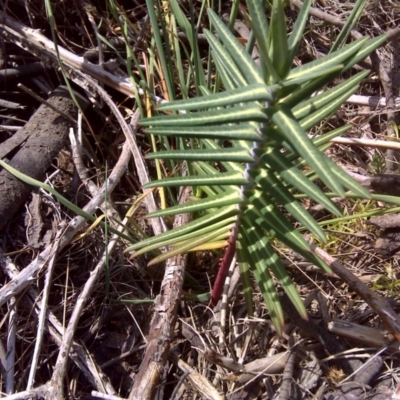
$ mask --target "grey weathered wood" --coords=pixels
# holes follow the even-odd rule
[[[10,165],[21,172],[37,180],[43,180],[46,172],[53,160],[65,145],[69,130],[72,124],[67,118],[46,105],[42,104],[22,129],[17,134],[27,138],[20,150],[17,153],[9,162]],[[0,170],[0,231],[11,220],[14,215],[29,197],[33,187],[21,181],[5,170]],[[70,117],[75,118],[78,111],[66,88],[62,86],[56,89],[52,94],[48,101],[52,105]],[[88,104],[83,98],[77,96],[83,108]]]

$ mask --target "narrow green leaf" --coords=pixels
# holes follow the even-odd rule
[[[224,227],[217,230],[207,234],[201,236],[191,240],[185,241],[181,244],[166,252],[156,257],[149,262],[148,266],[154,265],[163,261],[167,260],[167,259],[177,255],[186,253],[195,248],[199,246],[212,241],[223,233],[228,237],[229,235],[229,231],[227,231],[225,227]]]
[[[238,87],[242,86],[238,84],[235,85],[234,81],[229,72],[227,71],[225,63],[218,56],[215,52],[215,51],[211,49],[210,51],[211,57],[214,62],[216,70],[224,88],[227,90],[231,90],[237,87]],[[245,80],[243,76],[240,77],[244,81],[243,85],[246,85]],[[241,75],[239,70],[237,70],[237,74]],[[238,82],[238,80],[235,81]]]
[[[354,65],[365,59],[368,56],[374,51],[382,45],[388,40],[388,38],[387,34],[383,34],[383,35],[368,41],[357,53],[357,54],[350,59],[345,65],[343,72],[347,71],[349,69]]]
[[[290,248],[297,252],[311,262],[318,266],[323,270],[329,273],[331,271],[329,267],[312,252],[309,245],[298,231],[288,222],[286,218],[281,212],[273,203],[272,201],[267,201],[265,195],[257,191],[249,200],[250,205],[246,211],[246,217],[251,221],[267,231],[272,236],[276,236],[276,238]]]
[[[271,270],[279,282],[291,301],[302,318],[307,319],[307,312],[303,302],[299,295],[297,290],[285,268],[276,252],[274,250],[270,243],[267,240],[264,246],[264,250],[268,255],[268,265]]]
[[[257,40],[260,57],[260,63],[265,82],[269,81],[270,76],[274,82],[278,82],[280,78],[270,58],[268,46],[269,42],[269,25],[265,13],[262,0],[253,0],[251,1],[246,1],[252,22],[251,26],[252,26],[254,34]]]
[[[238,189],[237,185],[225,186],[212,186],[206,185],[208,186],[201,186],[196,189],[200,189],[209,196],[212,195],[219,195],[224,197],[228,193],[236,192]],[[211,176],[220,174],[220,169],[217,169],[215,165],[211,165],[210,163],[201,161],[197,161],[192,163],[193,170],[196,174],[201,175],[207,175]],[[236,169],[232,169],[226,172],[233,172],[235,171],[243,176],[243,170],[240,166],[240,164],[233,164],[238,166]]]
[[[190,201],[186,203],[177,205],[166,209],[157,211],[150,214],[149,213],[149,217],[159,217],[169,215],[174,215],[187,213],[191,213],[201,211],[213,208],[218,208],[231,205],[238,204],[243,201],[242,197],[240,196],[238,191],[235,192],[227,193],[224,195],[219,195],[209,196],[203,199],[198,199]]]
[[[249,262],[250,258],[246,251],[246,246],[242,235],[239,230],[238,237],[236,244],[236,248],[237,260],[240,272],[241,279],[243,287],[243,293],[246,302],[247,310],[249,316],[253,316],[254,312],[253,301],[253,296],[252,285],[250,273],[250,267]]]
[[[301,205],[296,199],[280,181],[272,171],[268,169],[258,169],[256,170],[250,170],[249,173],[256,183],[263,189],[264,193],[268,193],[272,197],[288,211],[291,216],[308,229],[320,240],[325,243],[326,239],[326,236],[315,220]]]
[[[254,227],[244,229],[244,227],[240,227],[240,231],[243,239],[243,248],[244,248],[254,275],[263,295],[267,307],[269,311],[271,320],[279,335],[281,334],[284,323],[284,317],[281,305],[278,298],[273,280],[268,270],[267,261],[260,250],[257,245],[256,239],[254,236]]]
[[[307,313],[303,303],[293,283],[279,257],[272,247],[268,238],[264,235],[262,231],[258,230],[252,225],[250,221],[245,221],[244,224],[249,235],[250,240],[256,245],[259,255],[258,255],[263,260],[265,260],[267,269],[272,271],[275,276],[302,317],[307,318]],[[258,268],[262,267],[262,264],[258,263]],[[275,300],[280,303],[278,298]],[[260,270],[260,274],[264,271]]]
[[[284,157],[280,151],[269,147],[262,156],[262,161],[266,163],[275,171],[280,175],[280,177],[302,193],[304,193],[316,202],[324,207],[335,215],[341,215],[341,213],[334,203],[332,203],[322,190],[299,171],[289,160]]]
[[[310,252],[310,248],[308,244],[305,240],[296,230],[274,203],[272,199],[264,193],[259,190],[253,190],[248,198],[249,205],[245,212],[245,217],[257,224],[262,228],[267,230],[271,236],[276,236],[276,238],[288,246],[301,254],[305,252]]]
[[[204,28],[204,33],[211,47],[213,54],[213,59],[217,62],[215,63],[219,66],[218,70],[221,71],[222,70],[226,72],[235,84],[235,87],[242,87],[248,84],[247,80],[238,67],[234,59],[227,50],[216,38],[211,32]]]
[[[282,104],[271,116],[272,119],[277,125],[288,141],[295,147],[297,152],[302,156],[311,167],[318,175],[323,182],[332,190],[343,196],[344,192],[343,188],[331,174],[326,161],[326,156],[316,148],[303,129],[294,117],[290,110]]]
[[[308,63],[298,67],[291,70],[286,79],[293,79],[306,74],[310,76],[317,73],[317,76],[320,76],[326,68],[338,65],[343,63],[347,61],[358,52],[367,41],[367,38],[361,38],[348,45],[337,51],[326,56],[322,58]]]
[[[268,121],[268,117],[263,112],[259,106],[254,104],[232,107],[202,112],[190,113],[179,115],[160,116],[147,119],[140,120],[140,124],[145,126],[154,125],[152,126],[175,127],[181,127],[186,125],[195,126],[217,124],[222,124],[238,122],[246,122],[251,121],[264,122]]]
[[[158,180],[145,184],[143,187],[147,189],[157,187],[166,187],[189,186],[216,185],[245,185],[248,183],[247,181],[240,172],[228,172],[226,173],[215,174],[214,176],[205,175],[185,176],[184,177],[180,176]]]
[[[301,8],[289,38],[288,41],[288,60],[290,61],[290,65],[292,65],[294,59],[297,54],[298,49],[303,39],[303,34],[307,21],[308,21],[309,11],[311,4],[311,0],[304,0]]]
[[[353,88],[344,93],[337,97],[332,99],[332,101],[327,103],[326,105],[319,108],[314,112],[299,121],[300,126],[305,130],[310,129],[315,126],[324,119],[333,114],[358,88],[358,86],[354,86]]]
[[[180,110],[192,110],[209,109],[219,107],[231,106],[242,103],[257,101],[262,102],[271,101],[274,99],[270,93],[278,87],[269,87],[264,84],[254,84],[244,87],[240,87],[235,89],[214,94],[207,96],[199,97],[187,100],[181,100],[163,104],[158,107],[158,111],[173,110],[177,111]]]
[[[212,126],[198,126],[193,127],[189,126],[185,127],[164,127],[163,125],[146,128],[146,131],[155,135],[178,137],[201,138],[236,140],[240,139],[253,142],[254,141],[262,141],[263,139],[257,131],[256,127],[248,123],[240,123],[242,124],[228,125],[219,125],[217,129]]]
[[[221,161],[227,161],[247,163],[251,163],[255,161],[247,149],[238,147],[234,147],[230,148],[222,148],[218,150],[208,149],[196,149],[180,150],[160,151],[156,153],[147,154],[147,159],[159,159],[182,160],[191,160],[214,161],[214,162]]]
[[[325,133],[321,135],[317,136],[312,139],[313,143],[319,148],[324,145],[329,143],[332,139],[341,135],[353,127],[350,125],[345,125]]]
[[[295,118],[299,120],[309,115],[313,112],[319,110],[326,105],[337,99],[340,96],[350,90],[354,90],[358,88],[358,84],[367,76],[369,75],[369,71],[362,71],[350,78],[335,86],[334,87],[304,101],[292,108],[292,112]],[[286,104],[286,102],[284,101],[281,103]]]
[[[353,7],[351,14],[347,18],[345,23],[330,50],[331,53],[339,49],[344,45],[352,30],[357,23],[361,17],[363,11],[367,3],[367,0],[357,0],[356,4]]]
[[[224,169],[226,172],[235,171],[239,171],[242,173],[244,172],[243,163],[237,163],[239,162],[221,160],[219,163]],[[252,149],[254,144],[247,141],[239,140],[232,143],[233,147],[239,148],[243,148],[243,151],[247,151],[248,154],[252,154]],[[202,143],[204,146],[206,148],[217,151],[224,149],[224,148],[220,146],[218,142],[207,139],[203,139]],[[218,167],[218,171],[222,170]],[[254,162],[253,156],[253,162]]]
[[[290,108],[294,107],[312,96],[316,92],[324,87],[341,73],[343,66],[342,64],[336,66],[329,72],[323,74],[317,77],[308,77],[304,84],[294,90],[288,94],[284,97],[280,96],[280,99],[278,103],[284,103]],[[296,79],[292,81],[298,81]]]
[[[341,181],[343,185],[344,186],[360,197],[366,199],[371,198],[371,193],[367,192],[369,191],[355,180],[332,161],[330,159],[330,163],[333,165],[331,169],[332,169],[332,173],[337,177],[337,179]]]
[[[273,0],[271,14],[269,39],[270,55],[275,70],[281,79],[285,78],[290,70],[292,60],[288,59],[289,48],[288,50],[287,30],[286,17],[284,11],[284,0]]]
[[[135,250],[135,245],[127,247],[124,252],[130,252],[134,251],[134,256],[136,257],[154,250],[158,249],[178,243],[181,243],[187,240],[195,239],[210,233],[214,232],[219,229],[225,227],[226,231],[225,237],[228,237],[233,226],[236,221],[237,217],[235,216],[223,220],[192,232],[183,236],[178,236],[163,240],[161,246],[158,242],[144,247],[139,250]]]
[[[213,224],[223,220],[228,221],[230,217],[238,214],[239,212],[238,208],[234,206],[226,207],[211,214],[207,214],[195,220],[191,221],[184,225],[158,235],[148,238],[136,243],[129,247],[129,251],[136,250],[143,247],[152,245],[158,243],[160,247],[163,247],[163,242],[178,237],[182,240],[185,236],[191,233],[199,230],[204,227],[208,227],[213,225]]]
[[[265,83],[261,75],[258,67],[244,48],[211,8],[208,9],[208,14],[216,30],[221,41],[225,46],[243,75],[246,79],[248,84],[257,83]]]

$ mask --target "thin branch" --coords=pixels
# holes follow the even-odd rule
[[[400,142],[380,140],[366,139],[351,138],[343,137],[338,137],[331,139],[332,143],[349,145],[362,146],[376,148],[387,149],[400,150]],[[313,136],[313,138],[317,138],[319,136]]]
[[[99,390],[105,391],[109,394],[115,394],[116,392],[112,386],[107,376],[102,373],[98,365],[96,365],[94,360],[81,345],[74,342],[69,356],[74,362],[91,384]],[[52,338],[59,347],[62,342],[62,336],[64,333],[64,328],[55,315],[49,310],[47,310],[46,316],[48,323],[47,328]],[[32,288],[29,288],[25,298],[27,305],[33,309],[35,316],[39,314],[43,308],[42,303],[39,299],[39,295],[36,290]],[[19,272],[16,266],[6,257],[4,255],[0,247],[0,266],[11,279],[17,276]],[[29,390],[25,393],[32,393]]]
[[[31,281],[38,278],[35,275],[37,271],[44,267],[47,261],[51,258],[53,250],[52,246],[49,246],[37,256],[38,257],[27,266],[13,279],[0,289],[0,307],[13,296],[19,293],[30,285]],[[126,162],[120,158],[114,168],[107,180],[96,195],[83,209],[87,213],[92,214],[104,201],[107,192],[109,195],[114,190],[120,179],[125,172],[127,167]],[[87,222],[85,218],[80,216],[75,216],[69,223],[66,231],[60,242],[59,248],[60,252],[65,246],[67,246],[80,230],[85,226]]]
[[[128,125],[114,102],[103,88],[90,77],[77,70],[74,72],[87,82],[101,97],[108,106],[115,116],[120,125],[134,158],[139,178],[142,185],[149,182],[149,177],[143,157],[137,145],[135,135],[137,131],[138,122],[140,114],[138,108],[132,117],[130,124]],[[158,208],[152,191],[146,192],[145,201],[148,213],[155,212]],[[162,218],[152,218],[150,222],[152,226],[154,234],[158,234],[163,232],[167,229]]]
[[[367,304],[374,310],[377,315],[379,315],[387,329],[391,332],[398,341],[400,341],[400,318],[386,302],[379,297],[371,290],[358,278],[342,265],[339,261],[317,246],[310,242],[310,246],[315,253],[331,267],[332,271],[344,281],[356,292],[360,295]]]
[[[42,304],[39,316],[36,340],[35,341],[35,346],[33,355],[26,389],[29,390],[33,388],[34,381],[41,350],[43,340],[44,330],[46,319],[47,309],[51,286],[51,282],[53,274],[58,247],[62,236],[64,232],[63,230],[60,230],[55,240],[54,247],[55,249],[51,258],[48,265],[47,272],[45,276],[45,281],[42,299]]]
[[[107,249],[86,282],[77,300],[65,333],[63,339],[59,352],[51,380],[56,388],[56,392],[59,397],[57,398],[63,398],[63,381],[66,373],[68,357],[65,355],[69,353],[77,326],[85,305],[89,298],[100,275],[103,271],[108,256],[113,250],[119,239],[118,235],[114,234],[109,243]],[[121,171],[125,171],[130,159],[129,145],[125,144],[118,163],[121,168]],[[122,232],[125,228],[121,225],[118,230]]]
[[[17,302],[15,297],[11,297],[9,305],[9,322],[7,336],[7,345],[6,368],[6,373],[5,377],[6,383],[6,393],[11,395],[14,391],[14,376],[15,356],[16,332],[16,328],[18,316],[16,306]]]
[[[44,58],[45,62],[53,65],[58,66],[57,53],[53,42],[36,30],[31,29],[10,17],[6,15],[3,11],[0,11],[0,36],[15,43],[20,47],[42,59]],[[144,94],[144,91],[138,87],[134,89],[129,78],[121,78],[116,76],[96,65],[89,62],[82,57],[76,55],[61,46],[57,46],[59,56],[64,66],[80,71],[107,85],[120,92],[131,97],[135,97],[135,90],[140,94]],[[154,96],[153,100],[157,103],[162,103],[166,101]]]

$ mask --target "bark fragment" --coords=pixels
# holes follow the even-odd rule
[[[64,146],[66,141],[71,123],[68,119],[44,104],[42,104],[23,128],[19,132],[23,132],[22,136],[27,136],[25,143],[14,157],[10,160],[9,165],[21,172],[37,180],[43,180],[46,171],[50,166],[53,160]],[[0,231],[6,225],[24,202],[28,199],[33,187],[21,181],[5,170],[0,170]],[[48,101],[52,105],[65,114],[74,118],[77,116],[77,108],[74,103],[65,87],[59,87],[52,94]],[[82,97],[82,102],[81,106],[85,107],[85,102]]]

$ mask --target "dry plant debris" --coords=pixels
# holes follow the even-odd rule
[[[147,112],[151,105],[142,88],[135,88],[116,56],[99,38],[104,38],[121,54],[126,56],[122,31],[103,2],[88,1],[51,2],[60,52],[55,52],[43,1],[0,1],[0,119],[0,155],[3,160],[32,159],[32,170],[37,167],[39,152],[30,153],[29,138],[48,126],[52,112],[21,90],[20,82],[46,99],[64,81],[63,72],[75,89],[94,104],[83,114],[68,100],[71,131],[67,132],[64,114],[53,118],[63,126],[63,141],[69,133],[69,144],[55,145],[44,139],[39,145],[50,152],[52,164],[46,163],[46,176],[37,176],[87,213],[94,215],[94,223],[72,213],[54,196],[43,190],[32,190],[30,199],[11,213],[6,207],[0,222],[0,302],[2,314],[0,349],[1,391],[5,399],[43,398],[164,399],[365,399],[399,399],[399,360],[398,291],[400,286],[398,253],[392,249],[399,230],[398,218],[359,220],[326,226],[331,241],[319,252],[334,268],[334,276],[326,276],[282,248],[282,252],[308,308],[309,322],[302,320],[283,297],[288,320],[283,338],[275,335],[260,295],[256,293],[256,315],[248,317],[234,264],[223,301],[213,309],[197,293],[207,292],[215,277],[219,254],[206,252],[171,258],[163,268],[147,268],[147,258],[131,259],[122,252],[129,239],[162,232],[171,224],[182,224],[181,215],[174,221],[155,219],[146,222],[144,215],[158,208],[158,194],[152,190],[142,193],[142,185],[155,176],[154,166],[144,159],[152,145],[138,128],[139,109],[136,99]],[[390,33],[391,42],[359,66],[375,71],[362,87],[330,121],[333,125],[352,123],[352,134],[337,140],[329,155],[372,190],[389,182],[383,190],[390,194],[398,181],[398,132],[400,99],[399,34],[400,6],[391,0],[369,3],[360,23],[351,35]],[[310,26],[298,63],[325,52],[330,40],[351,10],[353,2],[318,0],[312,8]],[[142,2],[119,1],[119,11],[131,22],[129,40],[145,75],[149,70],[151,38],[146,5]],[[349,216],[373,207],[369,203],[337,199]],[[156,77],[152,102],[159,103],[168,100],[161,76]],[[247,42],[246,11],[243,7],[233,29]],[[3,169],[0,173],[0,200],[6,199],[2,175],[10,177]],[[291,0],[292,12],[302,4],[297,0]],[[377,245],[387,238],[386,253]],[[105,219],[113,231],[100,227]],[[188,40],[183,32],[177,32],[181,41]],[[322,213],[318,207],[311,206],[312,213]],[[385,236],[375,241],[382,228]]]

